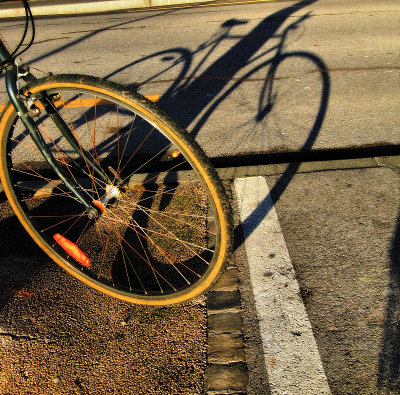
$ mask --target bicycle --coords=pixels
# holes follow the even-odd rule
[[[168,305],[187,301],[205,292],[216,282],[232,250],[232,222],[228,199],[218,175],[201,148],[177,122],[146,98],[117,84],[95,77],[72,74],[51,75],[37,80],[18,57],[33,44],[35,33],[34,21],[27,0],[23,0],[26,16],[23,37],[13,52],[0,40],[0,69],[4,71],[9,103],[5,106],[0,122],[0,178],[9,202],[23,226],[38,245],[58,264],[73,276],[99,291],[129,302],[151,305]],[[29,43],[24,45],[29,27],[32,31]]]

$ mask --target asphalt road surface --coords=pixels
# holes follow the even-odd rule
[[[322,1],[285,1],[203,8],[178,9],[37,20],[37,40],[23,60],[35,67],[55,73],[82,73],[105,77],[138,89],[143,93],[161,94],[160,106],[165,108],[190,130],[211,157],[246,154],[335,149],[399,144],[399,102],[398,98],[399,72],[398,38],[399,34],[399,7],[397,1],[326,0]],[[2,23],[2,33],[12,46],[22,34],[20,21]]]

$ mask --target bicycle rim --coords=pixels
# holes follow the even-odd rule
[[[92,78],[79,76],[54,76],[37,82],[26,89],[37,97],[42,91],[54,96],[54,106],[69,128],[80,149],[74,149],[43,109],[37,121],[39,130],[60,167],[102,214],[96,219],[91,219],[79,201],[57,178],[41,154],[11,107],[6,109],[1,122],[2,146],[1,176],[4,187],[12,205],[23,225],[43,250],[62,267],[79,279],[101,291],[130,302],[157,305],[179,303],[195,297],[210,287],[222,269],[230,247],[231,225],[227,200],[220,183],[204,154],[190,136],[163,112],[139,95],[126,92],[118,85]],[[43,107],[39,100],[36,106]]]

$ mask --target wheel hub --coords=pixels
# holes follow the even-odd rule
[[[114,185],[110,184],[106,186],[106,193],[104,197],[100,200],[94,200],[92,201],[93,205],[97,207],[99,209],[97,210],[92,209],[89,213],[89,218],[93,219],[98,217],[100,212],[102,216],[106,210],[107,205],[111,202],[111,201],[116,200],[120,197],[120,191],[118,187]]]

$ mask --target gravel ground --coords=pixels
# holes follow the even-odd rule
[[[0,249],[2,257],[0,264],[0,394],[109,394],[119,393],[136,394],[197,394],[202,392],[206,355],[206,309],[204,299],[200,298],[188,304],[166,308],[151,308],[131,305],[108,297],[90,289],[65,273],[49,260],[34,244],[13,215],[8,204],[0,194]]]

